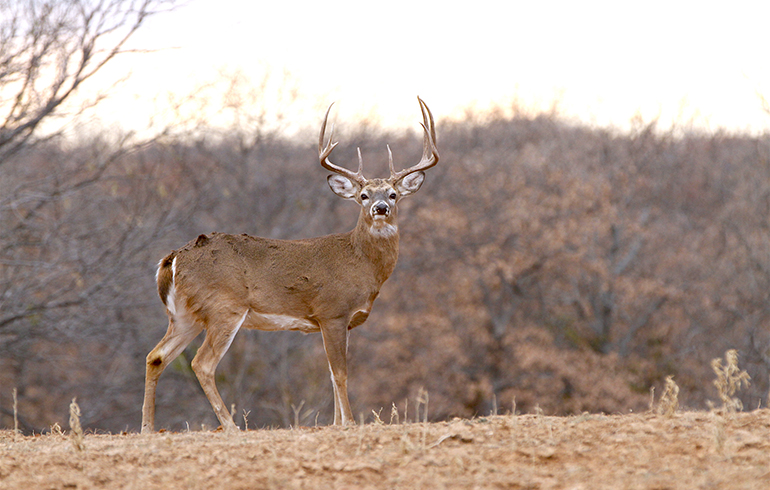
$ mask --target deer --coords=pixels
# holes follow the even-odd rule
[[[336,145],[333,124],[326,139],[327,123],[333,104],[327,109],[319,134],[318,151],[321,167],[333,173],[327,177],[328,185],[337,196],[357,203],[361,207],[356,225],[350,232],[305,239],[286,240],[219,233],[203,234],[161,259],[156,272],[157,291],[169,317],[166,334],[146,357],[146,372],[141,433],[153,433],[156,389],[162,371],[205,329],[206,333],[191,366],[224,431],[239,431],[224,403],[215,383],[215,370],[241,328],[269,331],[290,330],[321,334],[332,382],[334,405],[334,425],[355,424],[348,396],[347,352],[350,331],[366,321],[383,284],[393,272],[398,258],[399,240],[397,205],[401,199],[418,191],[425,180],[425,172],[440,161],[433,116],[424,101],[418,97],[423,120],[423,155],[417,164],[399,171],[394,170],[393,155],[388,144],[389,178],[364,178],[361,152],[358,148],[358,168],[356,172],[332,163],[329,158]]]

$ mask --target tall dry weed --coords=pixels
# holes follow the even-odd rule
[[[421,387],[418,391],[416,399],[415,420],[417,423],[421,422],[428,423],[428,411],[429,395],[427,390]],[[421,407],[423,415],[422,418],[420,417]]]
[[[657,407],[656,412],[659,415],[669,418],[673,417],[679,407],[678,395],[680,390],[673,378],[673,376],[667,376],[665,380],[664,389]]]
[[[736,349],[731,349],[725,352],[725,362],[720,358],[716,358],[712,360],[711,365],[715,373],[716,378],[713,382],[718,391],[722,404],[720,410],[724,413],[733,413],[743,410],[743,405],[739,398],[734,396],[737,391],[743,387],[748,387],[750,384],[750,376],[745,370],[741,370],[738,366],[738,355]]]
[[[381,413],[383,409],[383,407],[381,407],[379,411],[372,410],[371,409],[374,420],[374,424],[379,425],[384,425],[384,423],[381,418]]]
[[[66,436],[64,432],[58,422],[54,422],[54,424],[52,424],[50,428],[49,433],[54,436],[65,437],[66,439]]]
[[[81,413],[80,408],[76,401],[76,398],[73,398],[69,408],[70,408],[70,414],[69,421],[71,432],[71,440],[74,447],[77,451],[85,451],[84,435],[80,420]]]
[[[397,426],[400,422],[400,418],[398,409],[395,403],[393,401],[392,404],[390,418],[390,425],[394,424],[394,419]]]
[[[17,388],[13,388],[13,416],[14,426],[13,437],[15,441],[18,436],[19,432],[18,415],[18,405]]]

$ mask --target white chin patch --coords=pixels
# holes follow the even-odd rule
[[[384,238],[392,237],[398,233],[398,229],[396,225],[385,223],[380,224],[376,222],[370,227],[370,233],[374,236]]]

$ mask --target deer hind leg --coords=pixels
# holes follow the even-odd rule
[[[346,425],[354,422],[347,391],[347,354],[348,332],[346,323],[321,324],[321,330],[325,350],[330,369],[334,393],[334,402],[335,406],[334,419],[334,425]]]
[[[202,325],[188,318],[170,315],[168,328],[166,334],[146,358],[146,372],[145,391],[142,412],[142,433],[150,433],[154,430],[155,398],[158,379],[163,371],[202,330]]]
[[[225,431],[234,431],[238,430],[218,391],[215,381],[215,372],[220,361],[229,348],[236,334],[242,325],[248,313],[248,309],[244,314],[237,316],[233,315],[228,319],[215,324],[213,322],[209,325],[205,339],[192,362],[192,368],[196,375],[203,390],[211,404],[214,411],[221,425]]]

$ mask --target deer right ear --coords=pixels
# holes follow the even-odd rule
[[[418,171],[407,175],[397,182],[396,186],[401,196],[404,197],[414,193],[420,188],[425,178],[425,173],[421,171]]]
[[[327,181],[332,191],[337,195],[345,199],[354,199],[357,193],[357,187],[345,176],[338,174],[332,174],[327,177]]]

